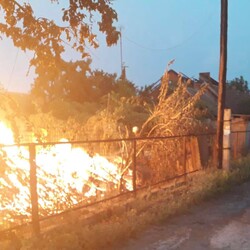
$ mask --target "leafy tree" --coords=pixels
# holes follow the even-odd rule
[[[118,79],[115,86],[114,90],[120,97],[124,97],[128,98],[136,95],[136,88],[134,84],[128,80],[126,79]]]
[[[242,92],[248,92],[249,90],[248,86],[248,82],[242,77],[244,76],[240,76],[238,79],[236,76],[236,78],[232,80],[227,83],[230,88],[238,90]]]
[[[154,89],[155,85],[153,84],[149,85],[145,85],[145,86],[140,88],[138,93],[140,97],[142,103],[145,103],[152,104],[152,105],[156,103],[156,99],[157,99],[153,93],[154,93]]]
[[[93,72],[89,78],[90,84],[92,86],[93,94],[93,101],[99,101],[101,97],[105,96],[106,95],[112,91],[114,91],[116,80],[117,75],[115,74],[111,74],[103,72],[105,71],[99,70],[97,70]]]
[[[83,0],[85,1],[72,0],[68,1],[68,6],[62,9],[61,13],[57,13],[61,19],[58,23],[54,20],[43,17],[36,17],[34,10],[29,2],[14,0],[5,0],[0,2],[0,12],[1,16],[0,25],[0,34],[4,35],[12,39],[15,46],[25,51],[28,50],[34,52],[34,57],[30,60],[30,65],[35,67],[38,75],[45,70],[55,71],[60,64],[60,60],[65,49],[65,44],[69,45],[80,54],[83,58],[87,56],[85,48],[88,43],[94,47],[98,46],[96,39],[95,25],[97,25],[100,32],[106,36],[107,45],[112,45],[118,41],[119,33],[114,26],[114,22],[117,21],[117,14],[112,7],[112,1],[108,0]],[[56,0],[51,0],[52,3],[59,3],[64,1]]]
[[[96,100],[101,99],[99,98],[103,97],[112,92],[116,93],[119,97],[130,97],[136,95],[136,88],[134,84],[128,80],[126,79],[117,78],[117,74],[112,74],[106,73],[101,70],[97,70],[92,73],[92,74],[89,79],[91,81],[91,85],[93,90],[93,96],[94,94]]]
[[[116,74],[109,74],[101,70],[97,70],[93,72],[90,71],[90,61],[86,61],[66,62],[61,60],[57,71],[53,71],[47,70],[40,73],[33,84],[31,92],[33,96],[42,98],[46,105],[53,100],[58,99],[82,103],[88,102],[103,103],[106,105],[108,96],[112,92],[116,94],[117,98],[124,97],[128,98],[136,95],[136,88],[132,82],[118,78]]]
[[[91,100],[92,88],[87,77],[88,74],[90,74],[90,66],[89,68],[90,61],[86,61],[66,62],[60,59],[60,64],[55,71],[51,71],[47,69],[39,73],[32,87],[31,92],[33,96],[42,98],[46,103],[59,98],[63,100],[67,100],[71,101],[82,102]]]

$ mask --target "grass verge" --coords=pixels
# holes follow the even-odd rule
[[[209,169],[202,171],[193,177],[187,189],[180,193],[177,192],[163,191],[153,195],[152,196],[149,189],[146,196],[139,197],[128,207],[123,209],[123,213],[117,213],[114,208],[108,216],[104,216],[100,222],[92,225],[86,225],[79,221],[77,214],[71,216],[68,224],[61,227],[42,234],[40,238],[34,238],[27,240],[20,240],[23,249],[89,249],[93,250],[98,249],[118,249],[120,244],[141,232],[151,225],[165,221],[171,215],[180,213],[191,207],[191,205],[198,204],[202,201],[214,197],[227,191],[234,186],[250,180],[250,155],[232,163],[232,170],[228,172],[213,169]],[[6,249],[13,249],[13,242],[6,242]]]

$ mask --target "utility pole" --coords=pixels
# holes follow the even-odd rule
[[[121,77],[119,77],[123,80],[127,79],[126,78],[126,66],[124,65],[123,58],[123,51],[122,36],[122,27],[120,27],[120,52],[121,68]]]
[[[123,71],[123,65],[124,67],[123,62],[123,55],[122,40],[122,27],[120,27],[120,53],[121,67],[121,75]]]
[[[226,83],[227,61],[227,40],[228,18],[228,0],[221,0],[221,20],[220,41],[220,57],[219,76],[218,97],[218,104],[217,125],[216,145],[217,147],[217,167],[222,170],[223,156],[223,123],[224,117],[225,99]]]

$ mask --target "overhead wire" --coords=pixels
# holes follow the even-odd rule
[[[174,49],[180,47],[187,42],[192,39],[195,35],[199,33],[201,29],[203,29],[211,19],[215,14],[214,10],[203,23],[199,28],[188,37],[180,43],[173,46],[171,46],[167,48],[154,48],[145,46],[129,38],[125,35],[123,35],[125,39],[136,46],[146,50],[157,51],[166,51]],[[153,87],[162,80],[162,76],[160,79],[152,83],[148,85],[152,87]]]
[[[212,12],[199,28],[195,31],[189,36],[181,42],[180,43],[173,46],[172,46],[165,48],[154,48],[146,46],[143,45],[129,38],[125,35],[124,36],[125,39],[136,46],[146,50],[157,51],[166,51],[174,49],[180,47],[184,44],[190,40],[203,29],[215,14],[215,12]]]

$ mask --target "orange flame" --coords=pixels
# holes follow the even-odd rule
[[[76,205],[80,202],[85,201],[90,197],[97,197],[97,195],[103,196],[110,193],[119,192],[119,187],[122,177],[120,173],[119,163],[122,164],[122,159],[116,156],[115,163],[110,162],[104,157],[97,154],[92,157],[82,148],[78,147],[75,148],[64,139],[65,144],[60,144],[48,147],[37,146],[36,158],[38,187],[37,188],[39,200],[38,200],[41,214],[47,215],[62,211],[70,206]],[[4,190],[8,190],[7,194],[0,200],[0,215],[4,220],[8,220],[10,216],[2,215],[9,211],[24,216],[30,217],[31,207],[29,185],[29,173],[30,169],[29,162],[29,152],[27,148],[14,146],[10,147],[2,146],[2,150],[0,150],[0,158],[2,164],[0,166],[0,188]],[[0,121],[0,145],[15,144],[12,131]],[[130,171],[124,185],[127,190],[132,190],[131,175]]]

